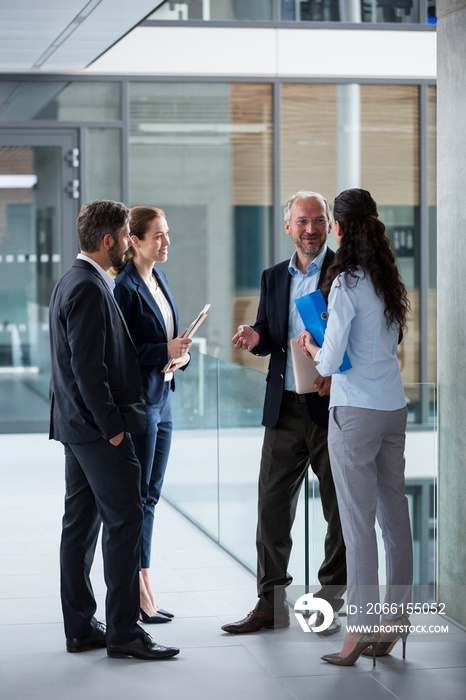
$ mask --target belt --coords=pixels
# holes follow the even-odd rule
[[[305,396],[292,391],[284,390],[283,395],[284,393],[284,398],[294,401],[298,403],[306,403]]]

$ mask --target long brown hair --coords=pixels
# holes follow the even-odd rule
[[[411,308],[406,289],[401,279],[395,256],[392,251],[390,241],[385,232],[385,225],[378,217],[377,206],[371,195],[367,190],[352,188],[343,191],[335,198],[333,208],[334,219],[339,223],[341,236],[340,246],[327,272],[322,288],[323,295],[327,300],[333,280],[343,272],[347,283],[351,277],[357,282],[356,268],[362,268],[364,274],[368,275],[379,298],[384,302],[387,325],[398,324],[401,335],[406,329],[407,316]]]
[[[130,209],[130,216],[129,223],[131,236],[136,236],[139,240],[143,240],[149,228],[151,223],[154,219],[162,217],[166,218],[165,211],[161,208],[149,206],[137,206]],[[130,260],[132,260],[135,256],[135,252],[133,246],[130,246],[126,252],[121,265],[116,272],[120,272]]]

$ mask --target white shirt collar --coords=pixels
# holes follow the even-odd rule
[[[80,253],[77,255],[77,259],[85,260],[93,266],[97,270],[112,293],[115,287],[115,283],[112,277],[94,260],[85,254]]]

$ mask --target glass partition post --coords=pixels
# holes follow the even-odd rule
[[[304,582],[306,587],[308,587],[310,583],[310,560],[309,553],[310,549],[309,534],[309,527],[306,526],[304,536]],[[309,500],[310,496],[309,491],[309,479],[307,474],[304,480],[304,515],[305,523],[309,523],[309,518],[310,514],[309,507]]]
[[[436,86],[428,86],[427,91],[427,168],[428,208],[428,231],[429,235],[428,246],[429,250],[428,259],[429,263],[428,278],[427,343],[428,349],[428,370],[427,381],[434,384],[437,379],[437,203],[436,175],[437,167],[437,133]]]

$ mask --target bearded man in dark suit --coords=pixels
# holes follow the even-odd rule
[[[265,427],[259,478],[257,536],[257,588],[259,600],[255,608],[242,620],[222,626],[223,630],[236,634],[256,632],[264,628],[287,627],[290,623],[285,589],[293,580],[287,570],[292,546],[291,533],[300,489],[310,464],[318,479],[324,516],[327,523],[325,543],[325,558],[317,574],[322,588],[316,595],[328,601],[334,612],[332,624],[321,634],[328,635],[338,632],[341,626],[337,611],[343,606],[342,594],[346,586],[346,556],[327,446],[328,413],[330,378],[320,378],[317,383],[318,393],[297,394],[291,360],[290,339],[298,336],[303,327],[294,300],[316,290],[321,285],[334,254],[326,245],[328,235],[332,227],[332,217],[327,200],[317,192],[299,191],[290,198],[285,207],[285,231],[291,238],[296,248],[291,258],[263,271],[257,319],[254,326],[241,325],[232,340],[235,348],[248,350],[258,356],[270,355],[262,423]],[[323,623],[322,613],[318,614],[316,628]]]
[[[80,253],[72,266],[56,284],[50,302],[51,382],[50,389],[51,411],[50,437],[64,444],[66,492],[60,551],[61,593],[67,652],[80,652],[107,646],[107,655],[117,658],[131,656],[148,660],[167,658],[179,653],[178,648],[156,645],[139,625],[139,583],[138,578],[142,516],[140,488],[140,465],[135,456],[130,434],[143,433],[146,422],[146,411],[137,353],[123,318],[113,297],[114,282],[108,273],[110,267],[120,263],[130,243],[129,210],[122,203],[104,200],[83,205],[77,221]],[[95,619],[96,603],[90,579],[90,572],[101,523],[105,582],[107,586],[106,609],[106,627]]]

